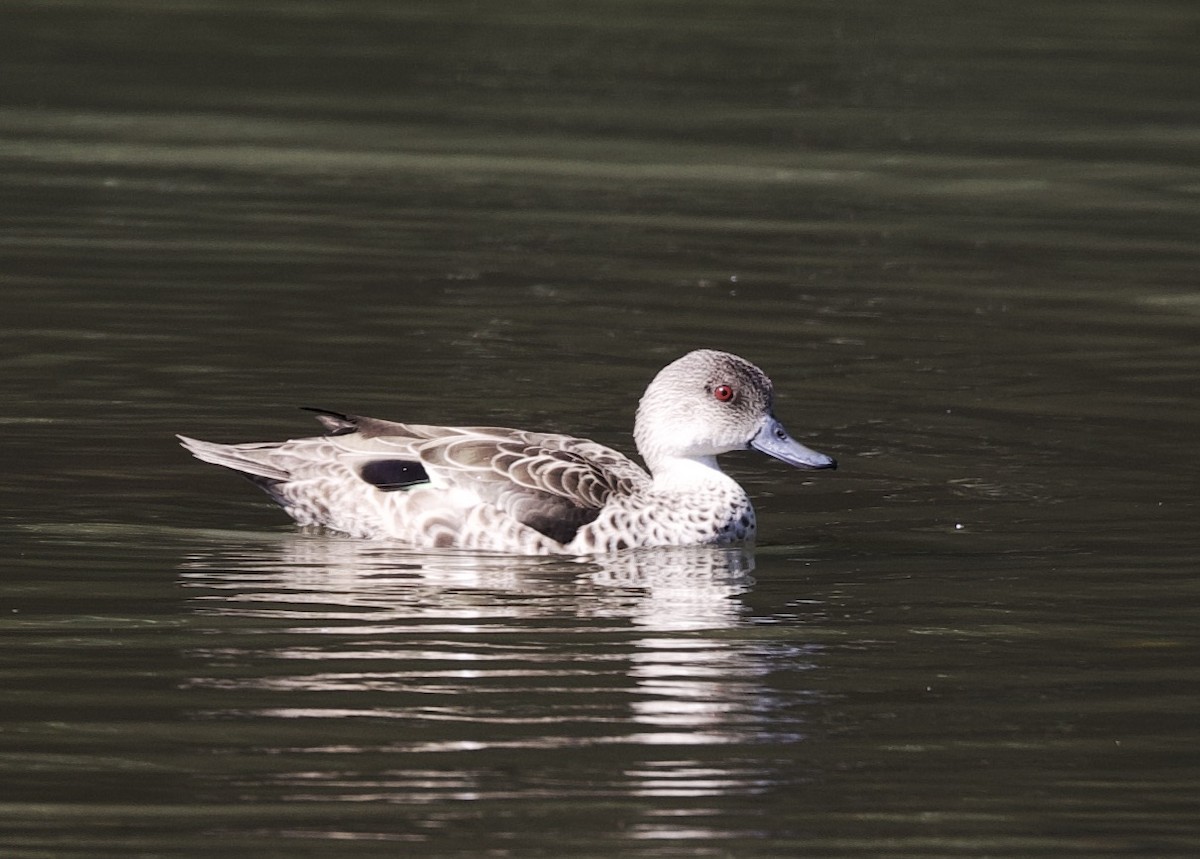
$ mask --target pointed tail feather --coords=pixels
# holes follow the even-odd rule
[[[284,470],[271,464],[267,459],[269,452],[279,446],[273,443],[258,443],[230,445],[214,443],[177,435],[182,446],[198,459],[239,472],[257,482],[277,482],[289,480],[290,475]]]

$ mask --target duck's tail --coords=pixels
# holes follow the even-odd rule
[[[278,443],[221,444],[195,439],[181,435],[176,435],[182,446],[198,459],[236,471],[268,491],[273,486],[289,479],[290,475],[287,471],[269,462],[270,453],[279,447]]]

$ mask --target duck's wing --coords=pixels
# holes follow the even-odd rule
[[[457,487],[467,488],[524,524],[561,543],[569,543],[580,527],[594,521],[612,498],[636,493],[649,479],[644,470],[619,453],[596,443],[570,437],[491,428],[476,428],[461,437],[433,439],[419,446],[425,468],[436,480],[445,479]]]
[[[439,488],[466,490],[524,524],[563,544],[570,542],[579,528],[595,520],[611,498],[634,494],[650,481],[645,470],[617,451],[597,443],[568,436],[492,427],[440,427],[401,423],[323,412],[318,417],[333,437],[328,440],[354,455],[358,476],[384,491],[408,488],[419,480]]]

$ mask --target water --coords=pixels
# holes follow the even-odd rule
[[[0,41],[0,282],[3,288],[0,666],[0,852],[12,857],[209,855],[620,856],[1190,856],[1199,850],[1197,527],[1198,322],[1197,14],[1189,3],[1013,4],[957,10],[931,3],[592,4],[176,3],[99,2],[10,3]],[[503,424],[580,433],[627,450],[636,396],[662,363],[701,345],[744,353],[775,378],[780,417],[804,443],[839,457],[839,472],[804,474],[747,453],[725,458],[758,505],[761,543],[751,551],[682,550],[582,559],[526,559],[421,553],[294,530],[251,486],[185,456],[172,432],[225,441],[280,439],[316,430],[300,404],[427,422]]]

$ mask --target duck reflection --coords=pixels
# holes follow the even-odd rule
[[[291,617],[308,620],[408,621],[432,615],[518,622],[547,615],[610,620],[649,630],[676,631],[722,628],[737,623],[744,609],[738,598],[752,586],[753,555],[745,548],[671,547],[575,558],[511,557],[452,552],[418,553],[334,537],[298,535],[291,538],[192,555],[182,566],[181,581],[198,609],[213,615],[248,617]]]
[[[737,744],[759,747],[804,737],[793,697],[771,687],[772,675],[802,669],[816,651],[779,642],[751,617],[744,598],[753,588],[753,557],[748,550],[712,548],[655,549],[583,558],[519,558],[451,553],[420,553],[326,536],[290,535],[231,547],[227,541],[191,555],[180,569],[180,581],[198,624],[213,634],[212,644],[192,652],[195,670],[187,684],[202,717],[281,726],[269,772],[238,780],[239,796],[334,801],[370,795],[404,803],[570,795],[672,798],[742,793],[773,781],[742,753],[727,761],[712,750]],[[454,778],[415,778],[418,773],[453,773]],[[649,828],[661,838],[662,819]],[[604,749],[599,760],[588,749]]]

